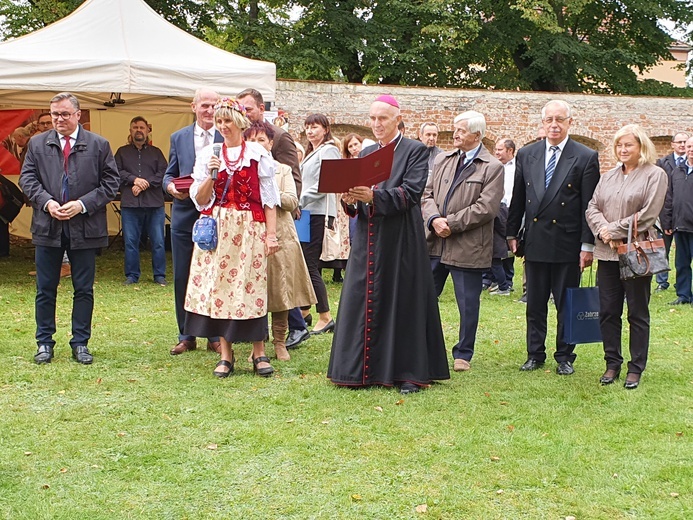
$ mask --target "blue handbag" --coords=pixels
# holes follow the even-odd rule
[[[208,251],[215,250],[218,244],[217,219],[203,214],[194,224],[192,234],[192,240],[201,250]],[[229,175],[221,198],[219,204],[223,203],[231,179],[231,175]],[[220,210],[217,210],[217,218],[219,213]]]
[[[600,343],[602,338],[599,320],[600,303],[599,298],[599,287],[577,287],[566,289],[563,308],[564,318],[564,341],[569,344]]]

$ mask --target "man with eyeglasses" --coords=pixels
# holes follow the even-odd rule
[[[665,170],[669,179],[669,184],[671,184],[671,177],[673,172],[677,167],[684,166],[687,161],[686,150],[686,143],[690,136],[682,131],[673,136],[671,143],[672,152],[658,160],[656,164],[660,167]],[[657,284],[655,291],[660,292],[669,289],[668,271],[655,275],[655,280]],[[672,243],[673,234],[660,233],[664,240],[666,253],[668,259]],[[659,215],[661,225],[664,220],[664,207]]]
[[[38,117],[35,126],[35,130],[33,135],[39,134],[49,130],[53,128],[52,115],[48,112],[42,112]]]
[[[50,110],[54,129],[35,136],[29,141],[27,154],[18,182],[34,208],[31,229],[35,253],[37,294],[35,304],[37,352],[34,359],[37,364],[51,363],[54,355],[56,324],[56,299],[64,251],[68,254],[72,267],[72,284],[74,289],[70,346],[73,358],[80,364],[92,364],[93,357],[88,348],[93,312],[95,267],[97,250],[108,245],[106,205],[115,198],[120,182],[118,170],[108,141],[100,136],[85,130],[79,123],[81,114],[79,101],[71,93],[60,93],[50,100]]]
[[[547,314],[549,297],[553,294],[558,316],[555,359],[558,364],[556,371],[560,376],[574,373],[574,346],[563,341],[564,332],[563,299],[566,288],[578,286],[582,269],[591,265],[594,237],[586,222],[585,212],[599,179],[598,153],[570,138],[569,131],[572,122],[571,107],[563,101],[553,99],[544,106],[541,113],[546,139],[521,148],[517,153],[515,178],[507,225],[508,245],[513,254],[517,249],[517,238],[524,217],[525,268],[527,276],[527,361],[519,368],[523,371],[534,371],[544,365],[546,357]]]

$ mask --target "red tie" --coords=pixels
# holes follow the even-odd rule
[[[63,149],[64,157],[64,168],[67,173],[68,170],[68,159],[70,154],[71,148],[71,143],[70,136],[66,136],[64,137],[65,141],[65,145]]]

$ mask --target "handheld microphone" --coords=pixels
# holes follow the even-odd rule
[[[216,142],[213,146],[213,153],[215,157],[219,158],[220,156],[221,148],[221,144],[217,143]],[[219,168],[212,168],[210,171],[211,177],[214,181],[217,179],[218,169]]]

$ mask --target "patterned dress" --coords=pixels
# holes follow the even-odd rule
[[[223,336],[228,342],[247,341],[263,341],[267,334],[267,262],[265,247],[266,232],[263,206],[274,207],[281,203],[274,177],[275,163],[261,145],[248,142],[245,147],[244,156],[239,170],[230,172],[231,178],[225,197],[221,200],[229,174],[224,155],[213,193],[212,201],[205,206],[199,206],[195,200],[200,184],[208,175],[206,166],[212,154],[212,146],[202,150],[195,165],[191,197],[200,211],[217,218],[218,244],[214,251],[203,251],[195,244],[192,258],[185,302],[186,317],[185,334],[202,337]],[[226,158],[231,164],[238,159],[242,147],[226,149]],[[251,205],[250,200],[260,200],[261,204]]]

